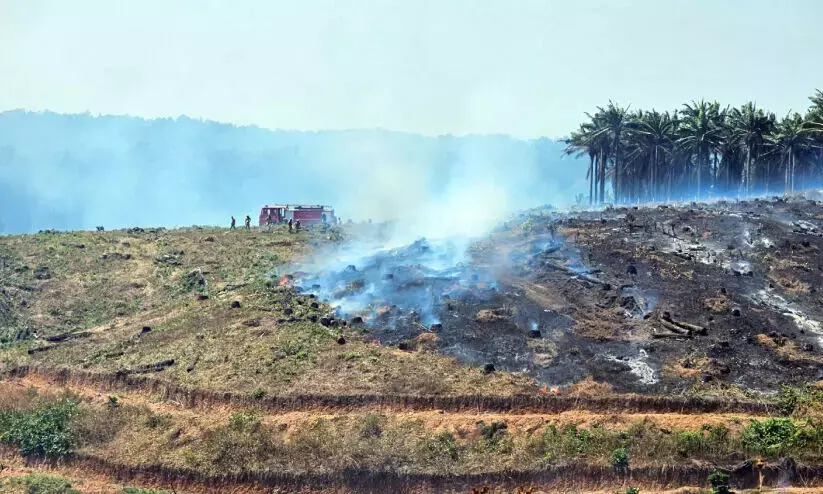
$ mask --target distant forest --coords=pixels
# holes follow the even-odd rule
[[[679,200],[697,200],[721,196],[748,196],[756,194],[785,193],[819,185],[823,174],[823,91],[817,90],[805,115],[792,112],[781,118],[749,102],[738,108],[723,106],[715,101],[693,101],[674,111],[640,110],[633,111],[612,102],[593,113],[566,141],[566,154],[588,158],[589,203]],[[606,183],[611,183],[611,190],[607,191]]]

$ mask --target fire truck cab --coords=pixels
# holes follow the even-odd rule
[[[268,224],[270,216],[272,223],[284,223],[290,220],[299,221],[304,225],[313,224],[332,223],[336,222],[334,211],[330,206],[318,205],[266,205],[261,208],[259,219],[259,225],[264,226]]]

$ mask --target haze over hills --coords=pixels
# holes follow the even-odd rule
[[[463,213],[485,215],[495,219],[518,209],[544,204],[570,204],[575,193],[587,190],[584,164],[573,158],[562,156],[563,143],[547,139],[522,140],[496,135],[443,136],[433,137],[379,130],[355,130],[308,132],[267,130],[186,118],[149,120],[122,116],[63,115],[20,111],[0,112],[0,233],[23,233],[46,229],[90,229],[99,224],[110,228],[146,225],[171,227],[198,224],[225,224],[232,213],[240,222],[246,213],[254,217],[262,204],[280,202],[332,203],[343,218],[382,220],[421,215],[439,215],[443,210],[466,209]]]

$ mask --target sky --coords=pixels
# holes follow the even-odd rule
[[[253,124],[272,129],[391,129],[431,135],[480,133],[505,134],[526,138],[566,136],[587,113],[610,99],[632,107],[671,109],[690,99],[709,98],[736,105],[752,99],[780,115],[792,109],[804,111],[815,88],[823,88],[823,28],[823,0],[646,0],[642,1],[546,0],[173,0],[0,0],[0,111],[13,109],[48,110],[65,113],[126,114],[151,118],[182,115],[238,124]]]

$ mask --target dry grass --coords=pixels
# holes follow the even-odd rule
[[[42,345],[30,339],[0,349],[0,363],[10,366],[32,363],[76,366],[91,370],[117,371],[171,359],[176,363],[164,372],[164,377],[195,387],[247,392],[261,389],[268,394],[302,392],[347,394],[387,392],[413,394],[483,393],[505,394],[532,389],[525,378],[499,373],[489,376],[430,351],[435,342],[422,339],[416,352],[399,352],[367,343],[359,331],[326,328],[307,321],[279,323],[286,305],[301,319],[329,308],[310,309],[310,298],[267,287],[267,276],[287,261],[310,253],[328,240],[320,232],[291,235],[281,229],[270,232],[196,228],[168,231],[39,234],[4,238],[5,247],[18,261],[19,271],[3,271],[8,283],[34,285],[41,290],[27,294],[28,307],[20,312],[21,323],[36,328],[40,337],[88,329],[91,336],[63,342],[46,352],[27,355],[27,349]],[[46,280],[35,279],[34,269],[48,265],[52,277]],[[192,287],[186,275],[200,272],[206,284]],[[335,340],[343,333],[348,343],[339,346]],[[241,302],[241,309],[230,309],[232,301]],[[197,300],[199,294],[208,295],[207,300]],[[152,328],[143,334],[143,326]]]

